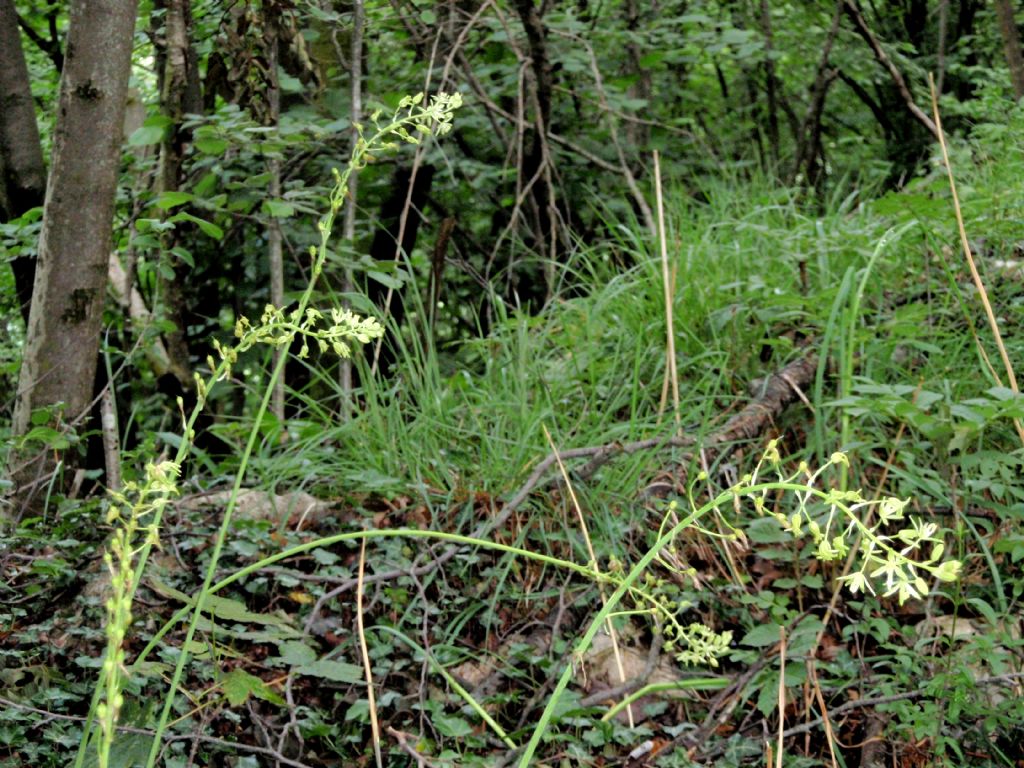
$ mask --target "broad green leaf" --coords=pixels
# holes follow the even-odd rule
[[[70,443],[66,435],[50,427],[40,426],[32,429],[21,439],[25,442],[37,442],[45,444],[48,448],[56,450],[63,450],[69,447]]]
[[[190,193],[176,190],[162,192],[155,202],[155,205],[162,210],[169,210],[173,208],[190,202],[194,199],[194,195]]]
[[[185,212],[180,212],[168,220],[173,222],[188,221],[197,225],[201,231],[205,234],[217,240],[221,240],[224,235],[223,229],[213,223]]]
[[[223,678],[222,685],[226,696],[230,704],[236,707],[246,702],[252,696],[280,705],[284,705],[284,700],[277,694],[261,679],[239,668],[234,668]]]
[[[322,659],[296,668],[295,670],[298,674],[325,679],[340,683],[355,684],[363,681],[363,671],[358,665],[326,659]]]
[[[317,658],[316,652],[310,647],[303,642],[295,641],[287,641],[279,644],[280,661],[290,666],[296,666],[307,665],[315,662]]]
[[[263,208],[266,213],[275,218],[286,218],[293,215],[295,208],[292,204],[282,200],[272,200],[268,199],[263,201]]]
[[[763,716],[768,717],[777,708],[779,688],[779,677],[777,672],[770,676],[770,679],[759,688],[756,702],[756,706]]]
[[[195,268],[195,262],[191,252],[187,249],[180,246],[177,246],[169,250],[174,255],[181,261],[193,269]]]
[[[453,715],[436,715],[432,720],[432,724],[441,734],[453,738],[464,738],[472,734],[473,730],[471,725],[463,718]]]
[[[278,72],[279,80],[279,84],[282,91],[288,93],[300,93],[304,91],[305,87],[299,79],[287,74],[279,68]]]
[[[163,139],[166,133],[167,128],[172,124],[172,120],[168,117],[164,115],[156,115],[148,118],[144,121],[143,125],[136,129],[128,139],[127,143],[131,146],[146,146],[160,143]]]
[[[200,152],[204,154],[215,155],[222,155],[227,149],[229,145],[228,141],[224,139],[215,137],[205,137],[195,139],[194,144],[195,148]]]
[[[404,281],[392,275],[388,275],[376,270],[368,270],[366,274],[371,279],[383,285],[383,286],[397,290],[403,286]]]
[[[768,517],[754,519],[747,528],[746,533],[749,539],[755,543],[762,544],[775,544],[792,541],[793,536],[784,530],[776,519]]]
[[[758,625],[744,636],[740,641],[741,645],[756,647],[767,647],[779,642],[780,638],[779,626],[770,622],[769,623]]]

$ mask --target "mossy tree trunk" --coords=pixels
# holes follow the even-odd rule
[[[110,250],[115,193],[121,156],[122,132],[137,7],[137,0],[74,0],[70,5],[68,42],[60,86],[51,171],[47,188],[30,315],[13,421],[15,435],[28,433],[34,411],[50,407],[50,427],[80,426],[88,414],[92,399]],[[24,502],[30,502],[59,463],[60,452],[37,445],[13,454],[8,468]]]

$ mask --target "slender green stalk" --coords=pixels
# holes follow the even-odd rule
[[[268,308],[262,325],[253,329],[250,335],[254,339],[264,339],[282,346],[288,343],[298,334],[303,334],[303,354],[307,348],[306,336],[316,338],[324,350],[329,342],[341,356],[348,350],[342,339],[359,334],[334,333],[338,328],[345,330],[342,320],[351,317],[350,313],[332,312],[336,323],[325,332],[313,332],[319,313],[308,309],[316,283],[327,260],[329,243],[335,219],[344,202],[350,175],[364,165],[369,154],[377,145],[387,147],[386,137],[396,136],[411,143],[420,141],[409,133],[408,127],[429,135],[435,123],[440,134],[444,125],[450,127],[451,110],[461,105],[461,98],[434,97],[429,108],[414,110],[424,97],[404,98],[398,110],[408,108],[408,114],[377,130],[369,141],[363,140],[361,128],[349,162],[344,171],[336,174],[336,183],[331,193],[328,211],[318,224],[320,243],[315,252],[311,277],[295,308],[286,319],[280,309]],[[287,360],[287,355],[281,354],[268,381],[239,463],[239,467],[206,572],[202,588],[196,598],[185,642],[180,650],[175,669],[156,729],[146,766],[153,768],[160,753],[162,738],[189,655],[191,644],[227,538],[232,517],[252,453],[260,434],[260,428]],[[244,324],[240,322],[235,333],[246,339]],[[227,361],[233,361],[235,354],[227,353]]]
[[[281,354],[278,359],[256,414],[253,428],[250,432],[245,449],[241,457],[236,477],[205,575],[203,585],[195,599],[192,616],[184,642],[180,649],[176,665],[155,732],[147,762],[147,768],[154,768],[162,746],[162,738],[189,655],[196,629],[218,565],[220,556],[227,538],[233,514],[253,449],[259,436],[259,428],[273,395],[274,388],[287,361],[287,355]],[[300,308],[305,308],[300,300]]]

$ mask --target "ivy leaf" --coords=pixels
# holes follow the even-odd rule
[[[292,628],[287,619],[278,616],[250,611],[243,603],[237,600],[214,595],[206,595],[203,611],[223,621],[285,627]],[[149,580],[149,586],[156,592],[162,596],[172,598],[190,605],[194,605],[194,598],[161,582],[155,578]]]
[[[472,726],[463,718],[453,715],[437,714],[431,720],[433,726],[443,735],[453,738],[465,738],[473,733]]]
[[[297,641],[287,641],[279,644],[280,661],[290,666],[307,665],[316,662],[317,654],[313,649],[304,643]]]

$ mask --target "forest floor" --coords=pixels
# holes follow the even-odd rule
[[[438,351],[410,336],[391,382],[366,381],[358,416],[340,423],[322,402],[306,402],[302,416],[284,425],[266,422],[215,578],[218,585],[188,645],[192,658],[163,741],[162,766],[372,766],[376,731],[385,765],[808,766],[1024,766],[1020,560],[1024,558],[1022,450],[1013,420],[1024,419],[1024,401],[1009,389],[980,299],[959,246],[945,177],[938,174],[871,202],[852,194],[810,214],[792,192],[758,187],[706,189],[707,203],[681,202],[671,216],[676,374],[667,366],[663,272],[656,251],[628,227],[609,227],[609,240],[576,253],[564,273],[574,290],[534,315],[499,311],[488,337]],[[71,765],[95,683],[104,636],[104,500],[62,502],[0,541],[0,767]],[[144,765],[157,713],[185,638],[183,618],[201,585],[236,467],[229,458],[195,454],[141,583],[126,651],[131,670],[112,766]],[[978,160],[970,169],[965,214],[980,272],[1011,360],[1024,360],[1021,194],[1002,182],[1015,166]],[[870,560],[872,537],[896,536],[912,519],[963,568],[956,582],[927,576],[901,605],[889,571]],[[823,558],[815,528],[850,529],[847,551]],[[854,593],[839,578],[857,573],[867,555],[869,584]],[[216,437],[240,449],[242,426],[226,425]],[[860,497],[814,496],[799,487],[860,492]],[[368,697],[363,658],[371,660],[375,698]],[[884,499],[906,501],[903,521]],[[835,510],[859,512],[862,530]]]

